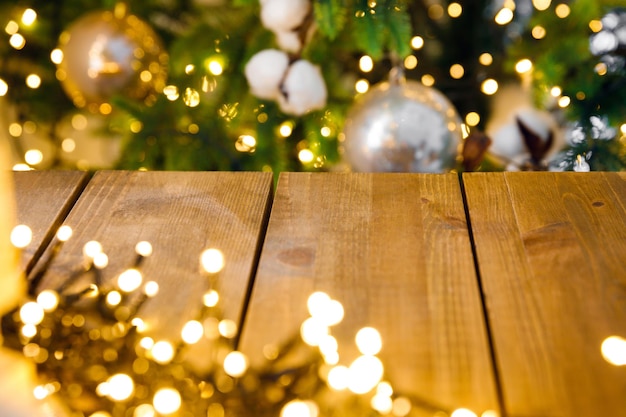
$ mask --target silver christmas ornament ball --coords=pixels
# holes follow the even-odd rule
[[[378,84],[358,98],[348,113],[344,129],[343,156],[354,172],[414,172],[437,173],[446,172],[455,167],[457,155],[462,139],[461,120],[452,103],[439,91],[415,81],[402,79]]]

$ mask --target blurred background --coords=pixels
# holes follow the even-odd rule
[[[553,170],[623,170],[626,165],[626,13],[624,0],[474,0],[470,1],[416,0],[146,0],[126,3],[109,0],[0,1],[0,140],[8,142],[14,169],[82,169],[325,171],[415,171],[548,169]]]

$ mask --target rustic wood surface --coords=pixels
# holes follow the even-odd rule
[[[472,173],[463,176],[480,273],[506,411],[508,416],[574,416],[626,415],[626,374],[623,369],[608,364],[601,355],[600,347],[603,340],[612,334],[626,336],[626,175],[613,173]]]
[[[457,175],[355,174],[321,174],[287,173],[280,176],[261,258],[243,331],[241,349],[252,358],[252,363],[261,363],[263,347],[297,334],[301,322],[307,317],[306,300],[311,292],[321,290],[343,303],[345,308],[345,320],[334,332],[340,342],[342,362],[348,364],[355,357],[353,336],[362,326],[374,326],[381,332],[384,344],[380,356],[386,367],[386,375],[398,391],[414,395],[423,408],[415,410],[415,415],[432,415],[438,411],[448,412],[465,406],[479,415],[485,411],[498,409],[496,390],[459,182]]]
[[[16,203],[17,209],[17,223],[29,226],[33,233],[33,238],[29,246],[22,251],[22,267],[25,271],[29,271],[52,238],[56,230],[70,210],[88,180],[88,173],[73,171],[35,171],[31,172],[13,172],[15,184]]]
[[[272,179],[270,173],[248,173],[208,172],[200,173],[103,171],[95,174],[65,222],[74,230],[74,235],[63,247],[46,274],[41,286],[56,288],[67,278],[68,274],[83,262],[82,247],[92,239],[100,242],[109,258],[109,265],[102,273],[102,281],[106,283],[116,278],[123,270],[132,266],[135,258],[134,246],[140,241],[148,241],[153,245],[154,254],[143,262],[142,269],[146,280],[156,281],[160,287],[159,293],[138,311],[148,328],[147,333],[156,338],[177,338],[184,323],[196,316],[202,304],[202,296],[209,287],[211,279],[220,292],[224,317],[239,322],[248,289],[249,280],[253,274],[269,207]],[[201,272],[199,259],[202,251],[212,246],[222,251],[226,260],[226,267],[213,280]]]

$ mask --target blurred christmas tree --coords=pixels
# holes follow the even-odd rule
[[[523,166],[528,154],[561,170],[589,161],[593,169],[623,169],[626,164],[625,146],[626,128],[626,71],[620,60],[626,48],[626,22],[616,8],[622,0],[584,0],[552,2],[548,0],[413,1],[399,0],[151,0],[124,4],[109,0],[66,0],[59,2],[24,0],[0,4],[0,26],[4,26],[5,38],[0,44],[0,139],[12,141],[15,161],[37,168],[101,168],[195,170],[323,170],[344,168],[340,152],[346,115],[356,96],[387,79],[392,67],[403,67],[406,77],[442,91],[456,107],[467,130],[486,130],[493,138],[493,155],[479,169]],[[522,96],[533,91],[535,110],[547,112],[555,124],[546,125],[517,110],[521,96],[508,101],[493,101],[509,85],[516,85]],[[557,136],[564,131],[568,141],[533,152],[530,137],[547,138],[546,128]],[[604,29],[615,39],[601,42],[595,38]],[[80,72],[84,58],[89,56],[89,67]],[[511,128],[510,116],[523,122]],[[554,157],[555,152],[565,145],[569,150]],[[590,38],[600,47],[590,51]],[[618,18],[602,18],[613,11]]]

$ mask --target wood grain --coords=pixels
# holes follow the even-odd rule
[[[503,394],[506,414],[510,416],[575,416],[625,415],[626,373],[603,360],[600,349],[602,341],[610,335],[626,336],[626,176],[613,173],[471,173],[463,176],[474,239]]]
[[[90,240],[100,241],[109,259],[109,266],[102,272],[103,283],[109,283],[125,269],[131,267],[136,256],[133,250],[137,242],[145,240],[151,243],[154,251],[152,256],[144,261],[142,269],[146,280],[156,281],[160,287],[159,294],[142,306],[139,315],[147,324],[149,334],[157,338],[177,338],[184,323],[196,316],[202,304],[202,296],[209,287],[209,278],[200,271],[199,256],[204,249],[211,247],[221,249],[227,264],[217,277],[215,285],[221,293],[223,317],[239,322],[251,275],[256,264],[260,241],[263,235],[271,193],[272,175],[268,173],[190,172],[146,172],[105,171],[96,173],[64,224],[71,226],[75,234],[63,247],[42,282],[42,287],[56,288],[83,262],[82,247]]]
[[[265,243],[243,331],[241,349],[257,364],[263,361],[261,352],[265,346],[287,340],[297,332],[302,321],[307,317],[306,300],[313,291],[322,290],[345,305],[345,320],[334,332],[340,342],[342,362],[348,364],[355,356],[353,336],[362,326],[373,326],[380,330],[384,344],[381,358],[386,366],[386,376],[398,390],[412,395],[421,401],[421,408],[416,408],[413,415],[433,415],[437,410],[448,412],[461,407],[470,408],[479,415],[487,409],[498,409],[495,386],[460,189],[457,175],[377,174],[325,174],[285,173],[280,176]]]
[[[14,172],[17,215],[17,224],[24,224],[30,227],[33,233],[33,238],[29,246],[22,251],[22,268],[27,272],[31,270],[34,264],[52,238],[57,229],[72,207],[88,180],[88,173],[76,171],[29,171],[27,172]]]

